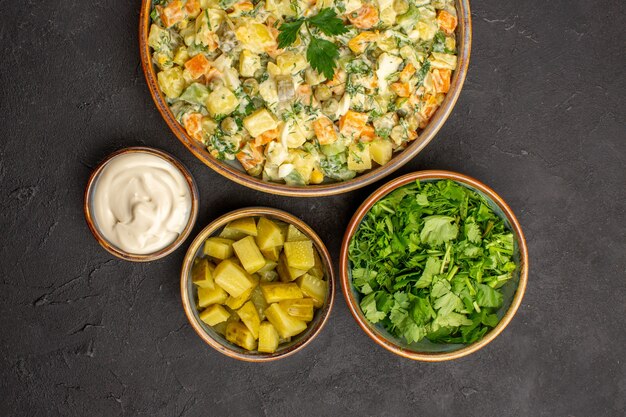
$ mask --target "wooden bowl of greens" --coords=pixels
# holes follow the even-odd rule
[[[187,252],[181,273],[181,291],[183,306],[188,319],[197,334],[209,345],[220,352],[235,359],[253,362],[264,362],[283,358],[297,352],[311,342],[327,322],[334,298],[334,275],[330,256],[323,242],[309,226],[291,214],[273,208],[253,207],[233,211],[220,217],[208,225],[194,240]]]
[[[394,353],[410,359],[435,362],[460,358],[479,350],[493,340],[509,324],[520,305],[526,288],[528,272],[528,254],[525,239],[519,223],[509,206],[493,190],[471,177],[448,171],[420,171],[402,176],[384,185],[366,199],[354,215],[345,233],[340,256],[340,277],[343,291],[349,307],[358,324],[375,342]]]

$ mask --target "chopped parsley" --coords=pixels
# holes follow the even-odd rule
[[[442,180],[427,183],[416,182],[398,189],[376,203],[365,217],[349,244],[349,257],[353,284],[361,295],[360,306],[367,319],[372,323],[378,323],[393,335],[410,343],[417,342],[425,338],[433,342],[470,344],[481,338],[500,321],[496,313],[503,304],[502,286],[512,279],[516,266],[513,260],[514,238],[502,219],[497,216],[480,195],[452,181]]]

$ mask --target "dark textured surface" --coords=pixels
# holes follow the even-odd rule
[[[172,135],[152,104],[140,67],[137,42],[138,2],[106,1],[23,2],[0,0],[2,62],[0,69],[1,144],[0,149],[0,280],[0,416],[182,416],[341,416],[623,416],[626,412],[626,165],[624,1],[576,0],[475,1],[473,5],[474,45],[468,79],[456,109],[435,140],[401,172],[432,168],[450,169],[469,174],[489,184],[507,200],[517,214],[527,236],[531,263],[529,286],[521,309],[506,331],[484,350],[459,361],[439,364],[416,363],[393,356],[369,340],[356,325],[339,293],[328,326],[310,346],[295,356],[267,365],[247,364],[228,359],[203,344],[188,325],[180,304],[178,274],[186,245],[166,259],[143,265],[118,261],[98,246],[86,227],[81,209],[83,188],[93,167],[110,152],[125,146],[141,144],[160,148],[179,156],[197,178],[201,195],[201,210],[195,232],[217,216],[237,207],[262,204],[283,208],[302,217],[319,232],[336,260],[342,232],[355,208],[376,185],[343,196],[303,200],[275,197],[248,190],[225,180],[198,162]]]

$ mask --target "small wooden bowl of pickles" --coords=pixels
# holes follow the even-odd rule
[[[193,328],[206,343],[220,352],[235,359],[254,362],[273,361],[293,354],[308,344],[321,330],[328,319],[334,298],[334,278],[331,258],[323,242],[309,226],[289,213],[273,208],[253,207],[236,210],[220,217],[208,225],[193,241],[185,257],[181,274],[181,293],[184,310]]]

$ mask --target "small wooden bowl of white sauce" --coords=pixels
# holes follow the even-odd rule
[[[152,261],[168,255],[180,246],[189,235],[195,223],[198,211],[198,191],[190,172],[174,157],[162,151],[146,147],[130,147],[115,152],[106,158],[94,171],[89,179],[85,193],[84,210],[87,223],[96,240],[110,253],[122,259],[138,262]]]

